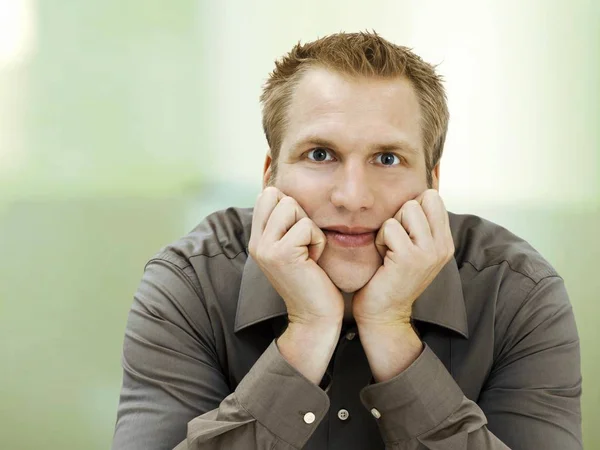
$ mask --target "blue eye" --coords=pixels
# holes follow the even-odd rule
[[[312,161],[319,162],[332,160],[333,159],[327,150],[322,148],[316,148],[308,152],[308,158]]]
[[[395,154],[391,153],[382,153],[377,156],[377,162],[378,162],[385,166],[392,166],[396,165],[400,163],[400,159]]]

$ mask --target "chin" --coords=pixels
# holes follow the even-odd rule
[[[335,286],[343,293],[352,294],[359,290],[367,284],[371,277],[362,277],[358,279],[354,277],[350,278],[346,277],[337,277],[330,275],[330,277]]]
[[[376,251],[371,255],[361,255],[363,258],[348,258],[347,255],[335,255],[326,250],[319,260],[319,264],[327,274],[337,288],[341,291],[347,293],[354,293],[366,285],[381,265],[381,260]]]

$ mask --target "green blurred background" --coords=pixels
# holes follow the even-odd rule
[[[105,449],[110,447],[121,380],[120,355],[126,317],[146,260],[164,245],[183,235],[212,210],[232,206],[251,206],[260,188],[260,174],[266,146],[261,129],[258,95],[274,60],[300,39],[306,41],[332,32],[374,29],[393,42],[411,46],[446,77],[452,119],[442,166],[441,190],[450,211],[476,213],[501,224],[530,241],[564,276],[577,317],[582,346],[584,438],[587,449],[600,448],[600,428],[594,425],[600,411],[599,305],[600,199],[600,5],[592,1],[399,1],[373,0],[354,5],[343,1],[179,1],[173,2],[98,0],[0,0],[0,449]]]

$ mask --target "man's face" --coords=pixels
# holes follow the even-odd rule
[[[342,292],[355,292],[366,284],[383,263],[374,243],[375,235],[385,220],[393,217],[403,204],[427,189],[425,161],[420,124],[420,108],[416,94],[408,81],[403,79],[350,78],[321,68],[312,68],[304,75],[297,86],[289,110],[289,123],[283,138],[274,185],[285,194],[294,198],[327,237],[326,247],[318,263]],[[266,183],[271,174],[270,157],[266,159],[264,179]],[[433,187],[437,189],[438,167],[433,172]]]

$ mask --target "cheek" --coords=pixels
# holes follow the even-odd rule
[[[381,206],[381,210],[384,211],[384,215],[388,218],[393,217],[407,201],[415,198],[422,192],[427,189],[426,183],[419,183],[406,178],[401,181],[397,180],[392,180],[391,182],[381,185],[377,192],[377,203]]]
[[[283,173],[279,173],[277,179],[276,187],[285,194],[294,198],[310,217],[318,208],[327,203],[329,190],[327,178],[315,172],[298,170],[290,170]]]

